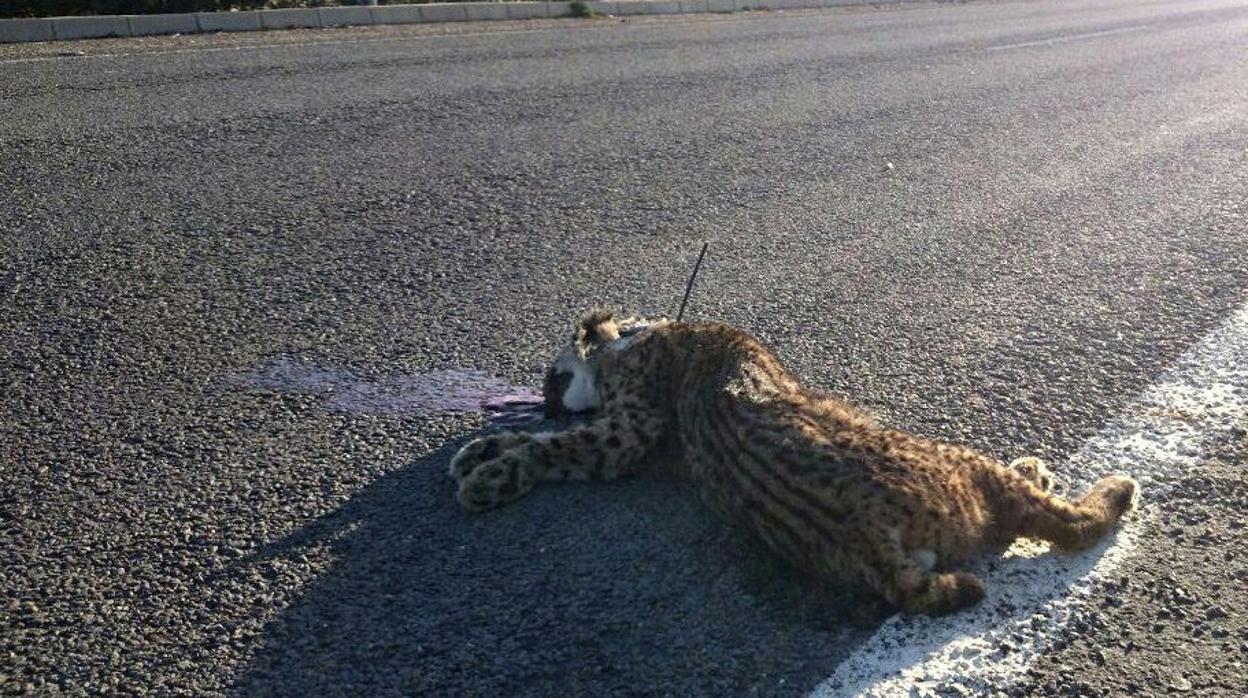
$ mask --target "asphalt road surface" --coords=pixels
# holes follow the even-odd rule
[[[813,689],[869,638],[889,612],[851,589],[816,588],[747,547],[710,517],[687,486],[650,475],[611,484],[547,486],[501,511],[471,517],[460,512],[443,469],[456,444],[489,424],[463,404],[532,387],[578,311],[595,304],[654,314],[673,312],[700,241],[712,242],[688,316],[732,322],[757,333],[811,384],[849,397],[889,422],[1009,458],[1032,452],[1060,464],[1248,298],[1248,2],[1226,0],[1074,1],[941,4],[633,20],[560,21],[117,40],[0,47],[0,684],[6,693],[104,692],[275,695],[798,695]],[[1245,447],[1242,432],[1201,452],[1202,467],[1151,508],[1155,519],[1104,606],[1094,603],[1007,693],[1244,696],[1248,663]]]

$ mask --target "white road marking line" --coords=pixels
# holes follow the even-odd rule
[[[1033,660],[1050,645],[1075,612],[1090,601],[1087,597],[1095,582],[1112,578],[1116,569],[1136,551],[1136,541],[1153,516],[1153,502],[1163,500],[1178,479],[1193,471],[1214,446],[1238,435],[1248,422],[1248,305],[1244,305],[1184,354],[1128,410],[1087,443],[1067,462],[1053,468],[1076,495],[1105,474],[1125,471],[1141,483],[1141,508],[1114,536],[1089,552],[1077,555],[1045,554],[1041,545],[1021,540],[1002,558],[983,562],[977,570],[988,586],[988,597],[974,610],[939,619],[891,617],[813,692],[814,697],[982,694],[990,688],[1000,690],[1019,681]]]
[[[1088,39],[1143,30],[1152,27],[1151,23],[1122,28],[1055,37],[1047,39],[1000,45],[990,46],[984,50],[991,51],[997,51],[1028,47],[1048,45]]]

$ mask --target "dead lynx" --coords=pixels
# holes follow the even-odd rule
[[[451,462],[450,475],[458,481],[458,499],[470,512],[493,508],[522,497],[539,481],[615,478],[636,471],[661,442],[674,445],[690,477],[718,514],[751,530],[772,550],[808,573],[859,580],[908,613],[946,614],[979,602],[985,593],[979,579],[952,566],[970,557],[1002,548],[1019,536],[1046,540],[1067,551],[1088,547],[1109,532],[1119,518],[1134,507],[1137,484],[1127,476],[1106,476],[1077,501],[1048,494],[1049,475],[1038,458],[1019,459],[1008,467],[972,449],[941,443],[878,425],[850,405],[803,388],[770,351],[745,332],[726,325],[619,319],[601,310],[585,316],[547,376],[545,391],[547,411],[596,411],[591,421],[558,433],[503,432],[483,437],[464,446]]]

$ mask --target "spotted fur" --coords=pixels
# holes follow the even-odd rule
[[[728,325],[621,319],[600,311],[586,315],[545,380],[547,411],[593,410],[590,421],[557,433],[503,432],[470,442],[453,458],[449,472],[458,483],[458,499],[468,511],[486,510],[519,499],[540,481],[613,479],[636,471],[662,443],[674,446],[687,475],[721,516],[750,530],[774,552],[811,574],[853,579],[869,586],[906,613],[946,614],[977,603],[985,593],[979,578],[955,568],[960,561],[1004,547],[1018,537],[1041,538],[1064,550],[1082,550],[1103,537],[1136,502],[1137,483],[1125,476],[1107,476],[1079,499],[1069,500],[1050,494],[1051,475],[1040,460],[1026,457],[1007,466],[970,448],[938,442],[879,425],[849,404],[807,389],[756,338]],[[574,381],[591,381],[588,399],[585,383],[568,403]]]

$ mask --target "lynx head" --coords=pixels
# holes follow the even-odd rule
[[[562,414],[591,412],[599,408],[601,403],[597,381],[600,361],[605,352],[624,351],[638,335],[662,320],[633,317],[618,318],[611,311],[596,309],[587,313],[576,325],[570,342],[561,349],[547,373],[543,386],[544,410],[548,417]]]

